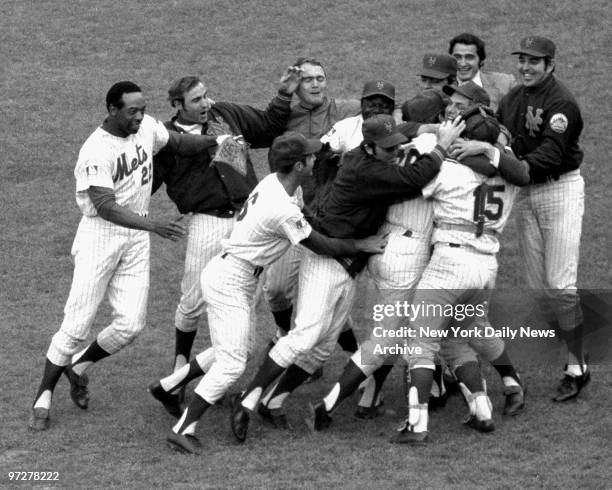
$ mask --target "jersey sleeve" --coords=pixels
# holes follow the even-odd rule
[[[84,191],[93,186],[109,188],[114,189],[113,176],[113,162],[111,158],[103,158],[105,152],[100,148],[98,148],[93,145],[82,149],[74,173],[76,181],[76,192]]]
[[[433,197],[443,184],[443,179],[446,172],[443,172],[444,166],[448,164],[443,161],[440,171],[428,184],[423,187],[421,192],[423,197],[427,199]]]
[[[300,242],[309,236],[312,231],[310,224],[306,220],[303,214],[296,207],[296,212],[292,214],[280,224],[280,231],[281,235],[289,240],[294,245]]]
[[[169,134],[167,129],[161,121],[153,119],[152,121],[153,135],[153,155],[157,154],[168,142],[169,138]]]

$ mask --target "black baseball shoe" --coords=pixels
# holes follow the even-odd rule
[[[246,440],[250,417],[249,413],[241,404],[241,393],[236,393],[230,397],[230,423],[232,431],[238,442],[242,443]]]
[[[174,417],[180,418],[182,414],[182,410],[179,395],[169,393],[164,390],[158,380],[148,386],[148,391],[152,396],[152,397],[161,402],[167,412]]]
[[[192,454],[196,454],[196,455],[201,453],[202,445],[200,441],[196,437],[192,435],[186,435],[178,434],[171,430],[170,431],[167,436],[167,442],[169,447],[179,452],[183,453]]]
[[[67,366],[64,371],[64,373],[68,378],[70,385],[70,396],[75,405],[84,410],[88,408],[89,396],[88,384],[89,380],[87,374],[79,375],[75,373],[71,366]]]
[[[384,401],[381,399],[379,404],[373,404],[369,407],[363,406],[358,405],[354,413],[354,417],[364,420],[370,420],[384,415],[385,413]]]
[[[551,399],[555,402],[563,402],[574,398],[578,396],[582,389],[590,380],[590,371],[587,367],[583,374],[577,376],[566,373],[557,388],[557,394]]]
[[[522,412],[524,408],[525,404],[525,396],[526,390],[523,385],[519,386],[508,386],[504,388],[505,402],[504,406],[503,415],[508,416],[515,416]]]
[[[262,420],[270,426],[274,428],[281,429],[288,429],[288,424],[287,417],[283,410],[284,409],[271,409],[264,405],[260,404],[257,411]]]
[[[29,428],[34,431],[43,431],[48,429],[49,425],[49,409],[44,408],[40,407],[31,408],[31,412],[28,423]]]
[[[492,432],[496,429],[492,419],[479,420],[475,415],[469,415],[464,422],[464,424],[478,431],[483,433]]]
[[[421,445],[427,443],[429,439],[428,431],[415,432],[413,427],[409,424],[408,419],[405,419],[397,429],[394,435],[390,438],[389,442],[399,444],[404,444]]]
[[[309,408],[310,416],[305,419],[306,422],[309,429],[314,432],[321,431],[327,429],[332,424],[332,419],[325,408],[324,402],[322,401],[315,405],[309,404]]]

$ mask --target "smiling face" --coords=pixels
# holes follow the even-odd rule
[[[327,82],[324,70],[321,66],[309,63],[304,63],[299,67],[302,69],[301,80],[296,93],[301,100],[303,104],[309,107],[317,107],[323,104],[327,86]]]
[[[462,95],[456,92],[454,92],[450,97],[450,101],[445,110],[445,119],[449,121],[453,121],[457,117],[462,114],[467,110],[473,105],[473,101]]]
[[[208,112],[211,107],[211,102],[207,95],[208,92],[206,86],[202,83],[198,83],[196,86],[184,93],[184,100],[179,110],[179,117],[182,122],[193,124],[199,123],[202,124],[207,121]]]
[[[554,62],[551,61],[547,66],[544,58],[531,56],[526,54],[520,54],[518,57],[518,65],[519,81],[527,87],[532,87],[540,85],[552,73],[554,66]]]
[[[393,101],[381,95],[375,95],[368,97],[361,99],[361,108],[362,116],[364,120],[374,115],[379,114],[392,114],[394,106]]]
[[[141,123],[144,117],[146,107],[144,98],[141,92],[123,93],[121,100],[123,104],[121,108],[111,105],[109,108],[109,122],[119,135],[124,136],[137,133],[140,128]]]
[[[477,46],[474,44],[467,44],[457,43],[453,46],[452,55],[457,61],[457,78],[462,82],[472,80],[476,75],[480,69],[482,62],[477,53]]]

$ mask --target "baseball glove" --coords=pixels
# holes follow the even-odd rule
[[[247,173],[247,144],[239,140],[242,138],[227,137],[219,144],[212,161],[213,166],[217,163],[223,163],[230,166],[241,175],[246,177]]]

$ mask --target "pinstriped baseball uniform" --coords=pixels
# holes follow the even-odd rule
[[[496,255],[499,250],[498,234],[503,231],[519,188],[497,176],[488,179],[466,167],[446,160],[436,178],[423,189],[423,196],[433,198],[435,227],[432,237],[434,252],[418,284],[413,301],[415,305],[429,306],[463,304],[488,305],[492,288],[495,284],[497,269]],[[412,366],[433,366],[434,355],[439,350],[440,338],[421,336],[414,340],[414,347],[420,347],[422,352],[406,357]],[[439,314],[412,318],[411,326],[418,330],[422,327],[440,330],[447,328],[448,320]],[[484,204],[483,234],[476,237],[475,212],[480,194]],[[465,358],[469,349],[466,342],[464,351],[456,355]],[[485,316],[481,316],[479,321],[489,323]],[[455,359],[448,359],[451,365],[455,363]],[[487,187],[480,187],[484,182]]]
[[[51,362],[60,366],[68,365],[81,341],[87,337],[99,305],[107,292],[113,312],[113,321],[97,337],[100,347],[111,354],[130,343],[144,326],[149,283],[149,233],[116,225],[99,217],[87,193],[90,185],[114,189],[117,204],[143,216],[148,213],[152,181],[152,157],[168,142],[168,132],[162,124],[146,114],[137,133],[129,135],[125,138],[114,136],[99,127],[90,136],[81,148],[75,170],[77,203],[83,214],[73,243],[72,252],[75,266],[72,285],[64,312],[64,319],[60,329],[53,337],[47,355]]]
[[[215,359],[210,368],[197,385],[195,392],[206,401],[211,404],[217,401],[243,373],[247,362],[249,339],[252,335],[253,327],[249,320],[261,269],[276,261],[292,246],[307,238],[311,232],[311,228],[301,212],[297,198],[288,195],[275,173],[264,178],[251,193],[238,217],[230,237],[222,241],[223,253],[212,259],[202,272],[201,279],[202,292],[207,305],[208,320]]]

